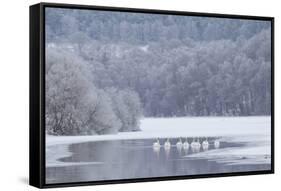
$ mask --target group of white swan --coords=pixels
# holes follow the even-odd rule
[[[198,137],[197,139],[193,138],[193,140],[189,145],[187,137],[183,143],[181,138],[179,138],[177,144],[176,142],[176,147],[179,151],[182,149],[187,150],[190,148],[191,148],[193,152],[200,151],[201,146],[203,150],[208,150],[209,148],[210,143],[208,142],[208,138],[206,137],[204,141],[201,143],[200,144],[200,140]],[[154,151],[155,150],[160,150],[161,146],[159,139],[158,137],[153,144]],[[171,139],[167,138],[163,145],[165,150],[170,150],[171,146],[170,140]],[[214,143],[214,148],[217,149],[220,147],[220,142],[219,140],[215,140]]]

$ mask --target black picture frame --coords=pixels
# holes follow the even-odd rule
[[[248,175],[269,174],[274,173],[274,17],[269,17],[225,14],[205,13],[201,13],[178,11],[143,9],[116,7],[110,7],[83,5],[49,3],[40,3],[35,5],[30,6],[30,89],[30,120],[29,159],[29,184],[39,188],[47,188],[73,186],[97,185],[104,184],[128,183],[137,182],[158,181],[184,179],[219,177],[238,176]],[[128,179],[116,180],[91,181],[89,182],[72,182],[66,183],[46,184],[45,179],[45,7],[76,9],[98,10],[123,12],[160,14],[173,15],[198,16],[203,17],[228,18],[235,19],[245,19],[267,21],[271,21],[271,156],[271,170],[243,172],[236,172],[213,174],[205,174],[181,176],[173,176],[165,177]]]

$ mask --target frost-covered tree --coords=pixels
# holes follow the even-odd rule
[[[66,52],[52,49],[48,49],[47,54],[46,87],[46,124],[48,132],[52,134],[59,135],[93,134],[116,133],[120,127],[120,123],[112,108],[110,99],[104,91],[98,89],[91,83],[89,71],[87,70],[85,62],[77,57]]]
[[[77,67],[85,68],[86,72],[77,73],[77,84],[85,80],[85,93],[77,94],[82,98],[89,101],[82,101],[88,106],[93,109],[95,104],[99,103],[101,113],[111,113],[105,116],[102,114],[96,119],[107,118],[107,121],[116,121],[114,128],[101,128],[111,126],[106,123],[98,126],[90,125],[84,125],[87,133],[103,133],[105,129],[115,131],[128,131],[138,129],[138,124],[142,109],[145,116],[151,117],[192,116],[228,116],[269,115],[271,111],[271,35],[270,22],[250,20],[172,16],[152,14],[129,13],[78,10],[74,11],[49,8],[46,12],[46,28],[47,44],[65,49],[65,52],[52,51],[58,61],[46,63],[46,71],[56,71],[53,67],[54,63],[61,64],[68,55],[63,55],[68,52],[71,61],[76,60]],[[87,121],[88,116],[83,114],[83,121]],[[65,80],[64,84],[70,82],[75,85],[71,80]],[[63,78],[68,79],[74,77],[70,75]],[[76,89],[84,89],[77,85]],[[87,94],[92,95],[84,98]],[[64,73],[59,75],[68,75]],[[103,124],[99,122],[95,124]]]
[[[110,96],[111,94],[111,98],[113,106],[114,111],[121,123],[121,127],[119,131],[136,131],[140,130],[139,125],[140,118],[142,117],[142,108],[141,103],[139,97],[134,91],[128,90],[118,90],[115,88],[111,88],[107,89],[107,91]]]
[[[81,116],[78,117],[81,119],[82,123],[81,125],[87,128],[86,134],[109,134],[116,133],[120,130],[121,124],[120,120],[114,111],[112,106],[112,102],[108,94],[102,90],[99,90],[95,91],[95,89],[90,89],[92,90],[88,92],[88,99],[90,99],[86,102],[83,102],[80,107],[84,111]],[[97,95],[96,96],[93,100],[93,95]]]

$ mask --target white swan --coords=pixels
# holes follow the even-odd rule
[[[181,138],[178,139],[180,140],[176,143],[176,147],[179,149],[181,149],[183,144]]]
[[[200,146],[198,150],[198,142],[194,140],[196,139],[194,137],[193,140],[190,145],[191,147],[192,152],[197,152],[200,150]]]
[[[209,146],[209,141],[208,143],[207,137],[205,138],[207,139],[202,142],[202,146],[203,150],[208,150]]]
[[[156,142],[153,143],[153,151],[157,156],[158,159],[159,157],[159,155],[161,146],[158,137],[156,141]]]
[[[156,142],[153,143],[153,148],[157,149],[158,147],[160,149],[161,146],[158,138],[157,138]]]
[[[183,144],[183,148],[184,150],[188,150],[189,148],[189,144],[187,140],[187,137],[185,141]]]
[[[197,138],[197,146],[196,144],[197,148],[198,149],[200,150],[201,146],[200,140],[201,139]]]
[[[164,149],[166,150],[170,149],[171,145],[168,137],[166,141],[164,144]]]
[[[191,148],[195,148],[197,143],[195,142],[195,138],[193,138],[193,141],[191,143]]]
[[[220,141],[219,140],[215,140],[214,143],[215,150],[216,148],[217,150],[220,146]]]

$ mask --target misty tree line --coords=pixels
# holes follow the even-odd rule
[[[153,42],[158,42],[160,43],[166,40],[177,40],[184,41],[190,39],[197,41],[208,41],[226,39],[235,40],[242,39],[248,39],[262,30],[270,27],[270,22],[238,19],[216,18],[168,15],[151,14],[129,13],[85,10],[57,9],[47,8],[46,15],[46,37],[48,42],[72,42],[81,43],[86,42],[89,40],[94,40],[112,43],[119,43],[121,42],[133,44],[147,44]]]
[[[171,16],[165,15],[151,15],[116,13],[52,9],[46,12],[47,66],[47,76],[46,99],[48,128],[52,134],[100,134],[124,131],[138,130],[139,120],[142,115],[149,117],[193,116],[229,116],[269,115],[271,111],[271,44],[270,23],[263,21],[251,21],[245,20]]]

